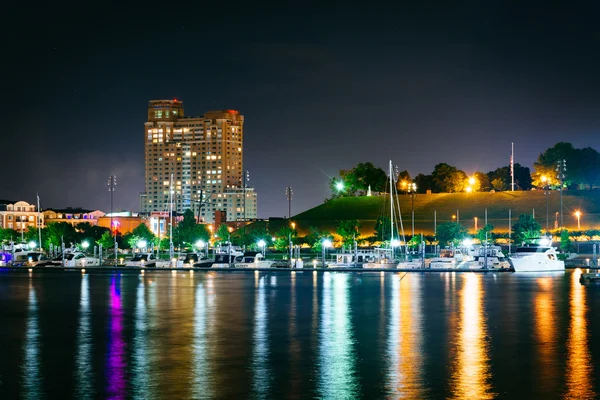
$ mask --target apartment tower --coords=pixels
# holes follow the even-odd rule
[[[145,183],[146,191],[140,195],[141,211],[149,213],[155,211],[168,211],[170,207],[169,189],[172,175],[173,199],[173,210],[179,213],[191,208],[201,221],[213,222],[215,210],[226,211],[228,221],[257,218],[256,194],[252,188],[244,188],[243,155],[243,133],[244,117],[236,110],[210,111],[199,117],[185,117],[183,101],[173,100],[151,100],[148,106],[148,119],[145,125]]]

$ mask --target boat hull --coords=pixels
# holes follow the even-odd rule
[[[536,272],[559,271],[565,271],[564,261],[547,259],[545,260],[539,260],[533,259],[529,257],[525,257],[521,258],[513,258],[511,259],[513,267],[516,272]]]

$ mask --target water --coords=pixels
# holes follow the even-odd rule
[[[102,273],[0,272],[0,398],[137,398],[141,399],[212,398],[471,398],[594,398],[599,391],[600,321],[600,286],[581,286],[578,271],[562,274],[391,273],[233,272],[159,272],[110,274]]]

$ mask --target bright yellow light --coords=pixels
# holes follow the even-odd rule
[[[548,179],[544,174],[542,177],[541,175],[541,180],[544,184],[545,183],[549,180]]]
[[[578,209],[574,214],[576,217],[580,217],[582,214]]]
[[[466,188],[466,192],[468,193],[471,193],[473,190],[471,186],[469,186]]]
[[[474,177],[470,177],[469,180],[469,185],[473,186],[474,185],[476,181]]]
[[[295,229],[296,224],[293,222],[291,224],[292,229]]]

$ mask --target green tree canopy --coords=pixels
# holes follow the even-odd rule
[[[512,237],[515,244],[520,245],[523,243],[528,244],[534,243],[535,240],[540,238],[541,232],[541,226],[531,215],[527,214],[521,214],[517,222],[513,225],[512,230]]]
[[[436,236],[439,243],[440,247],[446,246],[452,243],[458,245],[462,240],[468,236],[466,228],[460,224],[455,222],[445,222],[438,225],[437,228]]]
[[[480,241],[481,244],[484,244],[486,240],[486,232],[487,234],[487,239],[488,243],[493,243],[494,239],[493,234],[494,226],[490,224],[488,224],[478,230],[476,234],[476,238]]]
[[[488,178],[492,185],[494,190],[498,191],[502,191],[510,189],[510,184],[512,181],[510,169],[510,164],[496,169],[487,173]],[[514,163],[515,189],[522,190],[530,190],[532,186],[531,172],[529,168],[525,167],[518,163]]]
[[[370,162],[365,163],[360,163],[351,170],[340,170],[338,178],[331,179],[330,184],[333,198],[348,196],[366,195],[369,185],[373,191],[378,192],[386,192],[388,179],[386,173],[380,168],[375,166]],[[337,186],[341,182],[344,188],[340,191]]]
[[[336,233],[342,238],[342,242],[344,246],[353,246],[354,240],[359,238],[360,234],[359,235],[359,230],[360,224],[358,220],[354,219],[355,220],[350,220],[340,221],[337,228]]]
[[[110,231],[105,231],[102,235],[100,239],[95,242],[99,245],[102,245],[103,249],[107,249],[114,248],[114,238],[111,234]]]
[[[66,222],[52,222],[47,224],[45,235],[45,241],[46,245],[52,244],[56,246],[61,246],[61,238],[63,239],[66,247],[68,247],[72,244],[76,244],[79,242],[80,238],[74,227],[70,224]]]
[[[431,176],[433,191],[436,192],[445,192],[450,193],[463,191],[467,177],[464,171],[458,170],[457,168],[446,163],[440,163],[435,166]]]

